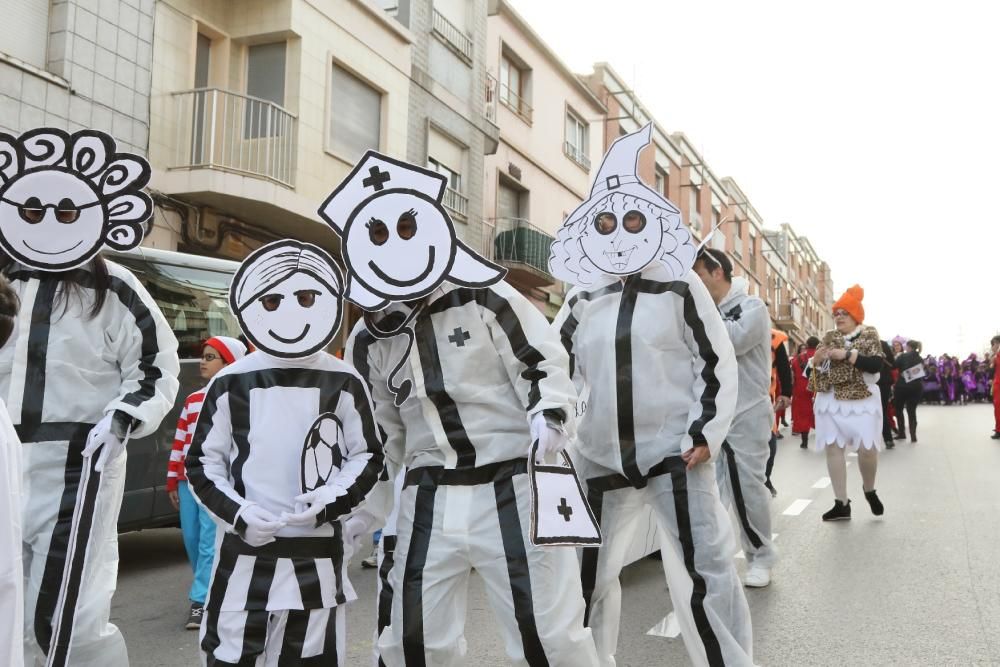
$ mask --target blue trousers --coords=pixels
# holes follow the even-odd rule
[[[192,602],[205,604],[215,553],[216,525],[207,510],[196,501],[190,490],[186,481],[181,481],[178,485],[180,519],[184,545],[195,575],[188,595]]]

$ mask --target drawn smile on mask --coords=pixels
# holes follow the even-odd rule
[[[61,255],[72,251],[79,247],[84,242],[81,240],[69,248],[57,251],[46,251],[34,248],[26,241],[22,242],[24,246],[33,252],[45,255]]]
[[[428,262],[425,269],[417,276],[410,280],[401,280],[393,277],[382,271],[374,261],[369,260],[368,265],[375,275],[388,284],[398,287],[408,287],[418,284],[429,276],[434,267],[435,257],[435,246],[430,246],[428,250]]]
[[[304,329],[298,336],[291,338],[286,338],[276,333],[273,329],[269,329],[268,332],[274,339],[281,343],[288,345],[292,345],[301,341],[307,336],[311,327],[311,324],[306,324]]]
[[[609,263],[617,270],[624,270],[628,265],[632,254],[639,246],[634,245],[629,248],[624,250],[611,250],[604,253]]]

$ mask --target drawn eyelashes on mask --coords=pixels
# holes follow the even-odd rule
[[[423,308],[423,302],[415,306],[399,325],[392,329],[381,329],[374,320],[373,313],[365,312],[364,319],[366,326],[375,338],[382,340],[388,339],[401,334],[407,337],[406,350],[387,378],[388,389],[394,396],[394,403],[397,408],[401,406],[412,390],[412,381],[408,379],[395,385],[395,379],[410,355],[415,338],[411,324]],[[392,315],[385,317],[386,322]]]
[[[410,240],[415,236],[418,228],[416,219],[417,213],[413,208],[401,214],[398,220],[396,228],[398,236],[404,240]],[[377,246],[381,246],[388,241],[390,234],[389,229],[383,221],[373,217],[365,225],[369,232],[369,237],[372,243]]]

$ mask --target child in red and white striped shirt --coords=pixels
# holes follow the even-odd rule
[[[188,395],[180,415],[168,466],[167,479],[167,491],[173,506],[179,510],[182,533],[186,551],[194,572],[194,579],[189,593],[191,608],[185,628],[190,629],[199,629],[213,564],[216,526],[211,516],[195,499],[188,487],[185,471],[185,459],[199,415],[204,395],[203,389]],[[201,378],[206,381],[210,380],[225,366],[243,357],[247,352],[246,346],[237,339],[223,336],[209,338],[204,344],[200,367]]]

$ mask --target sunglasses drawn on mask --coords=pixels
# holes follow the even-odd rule
[[[51,209],[57,222],[65,224],[72,224],[79,219],[81,211],[101,204],[100,200],[77,206],[70,198],[64,198],[55,204],[51,203],[43,204],[38,197],[33,196],[20,203],[0,197],[0,201],[8,204],[16,208],[21,219],[29,224],[39,224],[44,220],[47,210]]]

